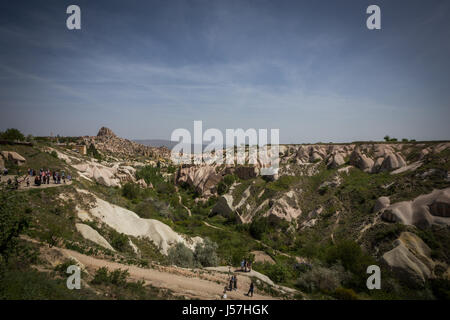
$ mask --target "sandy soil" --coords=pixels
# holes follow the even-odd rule
[[[141,268],[136,266],[123,264],[85,255],[75,251],[61,248],[42,246],[40,254],[51,260],[55,257],[59,261],[48,261],[52,264],[56,264],[61,262],[61,254],[67,258],[73,259],[80,263],[90,274],[94,273],[97,268],[106,267],[110,270],[120,269],[124,270],[127,269],[130,275],[129,278],[134,281],[143,280],[146,284],[150,284],[156,287],[171,290],[174,295],[184,297],[190,299],[202,299],[207,300],[222,299],[224,288],[228,282],[229,274],[212,270],[198,269],[188,269],[171,266],[152,265],[152,268]],[[250,283],[250,278],[240,273],[235,273],[238,278],[238,290],[234,291],[227,291],[227,299],[238,300],[245,300],[249,299],[260,300],[267,300],[276,298],[264,294],[258,293],[256,287],[253,298],[246,296]],[[29,239],[28,240],[35,242],[35,240]]]

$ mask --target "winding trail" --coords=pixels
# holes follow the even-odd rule
[[[179,202],[179,204],[187,210],[189,216],[192,216],[191,210],[182,203],[182,199],[181,196],[178,191],[178,187],[176,186],[175,185],[175,190],[177,193],[178,198]]]
[[[85,267],[90,274],[99,268],[106,267],[110,270],[122,269],[123,270],[128,270],[130,279],[135,281],[142,280],[146,283],[159,288],[168,289],[172,291],[174,295],[194,299],[202,299],[206,300],[221,299],[224,289],[228,282],[228,275],[222,273],[209,270],[199,269],[186,269],[173,266],[167,266],[153,265],[151,269],[142,268],[132,265],[127,265],[119,263],[88,256],[72,250],[59,248],[51,248],[59,251],[69,258],[73,258]],[[246,276],[238,276],[238,290],[234,291],[227,291],[228,299],[237,300],[241,300],[252,299],[245,295],[250,285],[250,278]],[[276,298],[266,295],[255,292],[253,300],[271,300]]]

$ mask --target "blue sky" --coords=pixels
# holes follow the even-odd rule
[[[101,126],[108,126],[119,135],[128,138],[170,139],[171,132],[178,127],[193,130],[193,120],[203,120],[203,128],[279,128],[282,143],[379,140],[386,134],[399,138],[414,138],[418,140],[450,139],[450,50],[450,1],[279,1],[206,1],[15,1],[3,0],[0,5],[0,131],[12,126],[35,135],[95,135]],[[71,31],[66,28],[66,9],[71,3],[81,6],[82,30]],[[366,9],[372,3],[381,7],[382,30],[371,31],[366,28]]]

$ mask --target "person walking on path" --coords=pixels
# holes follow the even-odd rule
[[[253,280],[250,285],[249,290],[247,294],[247,296],[252,297],[253,297],[254,287],[254,285]]]
[[[233,282],[233,289],[236,290],[237,290],[237,275],[234,275]]]

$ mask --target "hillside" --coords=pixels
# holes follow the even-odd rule
[[[220,299],[228,280],[228,271],[237,274],[241,285],[238,291],[227,294],[230,299],[243,299],[252,278],[257,283],[256,298],[314,299],[448,299],[450,278],[450,209],[449,142],[405,142],[291,145],[280,145],[280,171],[276,176],[260,176],[260,166],[188,165],[177,167],[170,163],[169,150],[163,147],[150,147],[117,137],[110,129],[101,128],[97,137],[74,138],[74,144],[90,146],[87,156],[74,151],[71,143],[57,143],[50,139],[33,141],[33,145],[1,144],[2,155],[1,166],[10,170],[1,180],[2,250],[2,283],[0,295],[5,298],[30,298],[21,288],[26,284],[19,274],[26,274],[32,288],[39,291],[39,298],[81,298],[171,299],[180,298]],[[35,186],[26,184],[27,168],[63,172],[72,179],[66,183]],[[83,269],[81,293],[65,292],[64,268],[75,262]],[[367,290],[367,265],[379,265],[382,271],[382,290]],[[252,273],[239,272],[242,259],[252,260]]]

